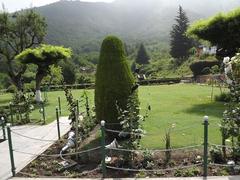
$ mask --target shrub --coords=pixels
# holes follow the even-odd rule
[[[7,89],[8,94],[9,93],[13,93],[17,91],[17,90],[16,86],[12,85],[10,85]]]
[[[24,90],[27,92],[34,92],[35,90],[35,85],[36,87],[35,81],[30,82],[32,83],[25,83],[24,86]]]
[[[116,37],[112,36],[108,36],[110,37],[105,38],[102,44],[98,66],[97,67],[95,89],[95,96],[96,116],[98,121],[104,120],[108,123],[121,123],[118,119],[118,113],[117,109],[116,102],[121,109],[126,109],[127,102],[128,98],[132,93],[132,89],[134,85],[134,77],[127,62],[125,55],[122,41]],[[116,129],[121,129],[120,125],[110,126]],[[138,102],[137,94],[134,90],[136,102]]]
[[[216,65],[220,66],[218,65],[220,64],[219,61],[217,61],[201,60],[202,61],[197,61],[192,63],[190,66],[191,71],[192,71],[194,76],[206,74],[204,72],[204,68],[206,71],[206,68],[212,69],[211,68]]]
[[[212,162],[216,163],[220,163],[224,162],[223,154],[222,153],[221,148],[217,147],[214,147],[210,149],[210,157],[212,161]]]
[[[230,100],[231,96],[229,92],[227,93],[228,92],[224,92],[219,95],[215,95],[215,101],[224,102],[230,102]]]

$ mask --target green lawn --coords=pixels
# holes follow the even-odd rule
[[[224,108],[223,103],[211,102],[211,87],[205,86],[186,84],[178,84],[176,85],[148,86],[140,87],[139,96],[142,110],[145,111],[145,107],[150,104],[152,109],[149,115],[149,117],[144,124],[145,129],[149,135],[146,135],[142,140],[142,146],[149,148],[162,148],[164,143],[163,142],[165,131],[175,124],[175,128],[172,129],[171,138],[172,146],[177,147],[189,145],[198,144],[203,141],[203,130],[202,121],[204,115],[208,115],[210,120],[209,133],[209,142],[220,143],[221,137],[217,126],[221,119]],[[47,121],[48,123],[55,119],[55,108],[57,105],[57,99],[59,95],[62,101],[62,107],[63,111],[62,115],[68,115],[68,112],[64,92],[59,91],[57,92],[49,92],[48,97],[49,103],[46,107]],[[11,98],[11,94],[6,94],[4,95],[0,95],[0,104],[6,104]],[[31,115],[31,118],[40,120],[41,116],[37,108]],[[83,90],[72,90],[74,97],[79,99],[82,94]],[[89,95],[91,105],[93,105],[93,90],[86,91]],[[214,94],[218,94],[220,89],[216,88],[214,90]]]

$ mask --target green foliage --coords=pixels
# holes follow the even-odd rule
[[[113,36],[110,36],[105,38],[102,44],[100,56],[96,74],[95,93],[95,97],[96,115],[98,121],[104,120],[108,123],[121,123],[118,119],[118,114],[116,104],[116,102],[121,109],[126,109],[127,101],[128,97],[133,93],[135,94],[135,98],[138,102],[137,93],[132,91],[134,84],[134,78],[132,74],[126,59],[122,42],[118,38]],[[121,128],[118,124],[115,129],[119,129]]]
[[[71,49],[62,47],[60,46],[55,46],[42,44],[42,45],[33,49],[30,48],[25,50],[16,56],[15,59],[20,61],[25,64],[36,64],[38,67],[36,75],[36,90],[40,90],[40,85],[43,78],[49,74],[50,74],[50,69],[51,65],[56,64],[61,60],[64,60],[71,57],[72,52]]]
[[[33,102],[31,96],[24,94],[26,93],[20,92],[15,92],[13,95],[11,103],[12,111],[13,115],[17,116],[16,117],[16,120],[18,124],[25,124],[30,122],[30,114],[34,109],[32,102]]]
[[[7,74],[3,73],[0,73],[0,89],[7,89],[5,88],[9,87],[10,83],[9,76],[8,78]]]
[[[229,102],[231,98],[230,93],[228,92],[222,92],[221,94],[217,95],[215,95],[215,101],[224,102]]]
[[[215,61],[203,60],[199,60],[201,61],[196,61],[191,64],[190,67],[190,68],[194,75],[195,76],[206,74],[210,73],[210,70],[213,67],[217,65],[218,67],[220,63],[218,62],[220,61]],[[207,69],[208,67],[209,71],[206,72],[206,67]]]
[[[43,84],[54,85],[61,84],[62,80],[63,80],[62,69],[60,66],[52,65],[49,68],[49,73],[43,80]]]
[[[201,170],[200,172],[199,168],[194,167],[192,168],[186,169],[182,169],[176,170],[176,172],[174,174],[175,177],[190,177],[199,176],[201,174]]]
[[[65,96],[67,101],[68,109],[70,113],[68,119],[72,120],[72,122],[75,122],[76,120],[75,114],[77,107],[77,100],[75,99],[74,98],[70,89],[66,88],[68,87],[64,85],[66,84],[63,83],[63,89],[65,93]]]
[[[216,147],[212,147],[209,152],[210,154],[211,161],[214,163],[219,163],[217,164],[222,163],[224,162],[224,160],[223,155],[221,149],[222,148]]]
[[[129,137],[129,138],[124,144],[125,147],[131,149],[138,149],[140,146],[140,140],[144,133],[143,129],[142,124],[148,116],[148,112],[147,110],[145,116],[143,116],[139,115],[139,110],[137,106],[136,105],[136,100],[134,95],[133,95],[129,97],[127,101],[127,105],[125,109],[121,109],[117,104],[118,115],[118,119],[120,122],[121,127],[122,125],[122,130],[119,136],[123,138]]]
[[[165,163],[166,165],[170,163],[171,159],[171,129],[169,129],[165,134],[164,143],[165,141],[165,149],[168,151],[165,151]]]
[[[224,14],[225,13],[220,13],[210,18],[203,20],[198,21],[191,25],[187,32],[188,35],[198,39],[201,39],[206,40],[210,42],[214,45],[218,45],[218,49],[222,49],[220,52],[219,56],[223,57],[228,56],[233,57],[240,45],[239,38],[240,40],[240,34],[239,30],[240,26],[240,8],[237,9],[232,11]]]
[[[70,62],[65,62],[67,63],[62,64],[62,75],[66,84],[74,84],[76,81],[76,77],[75,68],[74,64]]]
[[[183,7],[179,6],[178,16],[176,17],[176,21],[177,23],[173,25],[172,30],[170,33],[171,38],[170,43],[170,48],[171,46],[170,52],[171,56],[176,59],[175,60],[177,65],[180,65],[184,59],[185,58],[189,56],[189,50],[192,48],[193,44],[192,40],[187,37],[185,33],[186,33],[188,26],[189,21],[187,16],[185,12],[182,8]]]
[[[136,63],[139,64],[148,64],[150,59],[149,55],[148,54],[144,45],[145,44],[141,44],[138,51],[136,59]]]
[[[33,46],[40,44],[43,40],[43,39],[46,34],[46,23],[44,18],[31,9],[32,10],[24,10],[11,14],[4,11],[0,13],[0,58],[6,62],[8,75],[11,79],[12,83],[19,89],[17,90],[22,90],[23,88],[22,76],[26,70],[26,66],[15,61],[14,57],[24,50]]]
[[[229,72],[224,72],[227,73],[227,77],[233,82],[228,82],[230,93],[230,100],[226,105],[226,109],[223,114],[223,119],[221,129],[223,135],[225,135],[224,139],[231,138],[232,142],[233,149],[232,154],[234,160],[240,158],[239,148],[240,146],[240,133],[239,135],[240,127],[240,78],[239,74],[240,60],[240,55],[238,52],[235,57],[232,58],[230,64],[232,68]],[[225,63],[226,68],[225,69],[229,68],[229,63]]]
[[[15,59],[20,61],[25,64],[35,64],[39,66],[48,67],[50,66],[48,65],[56,64],[58,61],[68,59],[66,58],[70,58],[72,53],[70,49],[69,48],[65,48],[61,46],[55,46],[43,44],[40,46],[32,49],[30,48],[25,50],[21,53],[16,56]]]

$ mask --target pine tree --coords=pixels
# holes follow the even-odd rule
[[[142,44],[141,44],[139,49],[138,52],[136,60],[136,63],[141,64],[148,64],[149,63],[149,59],[150,59],[149,55],[148,55],[144,45]]]
[[[177,23],[172,26],[172,30],[170,33],[170,39],[171,37],[170,44],[170,53],[173,58],[175,58],[176,62],[178,65],[182,63],[184,58],[188,57],[189,55],[189,51],[192,46],[192,40],[187,37],[186,34],[187,29],[189,25],[189,21],[187,16],[185,12],[182,8],[183,7],[179,6],[178,16],[175,19]]]

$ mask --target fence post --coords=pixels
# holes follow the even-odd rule
[[[207,177],[208,173],[208,132],[209,118],[208,116],[204,116],[204,124],[203,122],[204,128],[204,154],[203,161],[204,159],[203,166],[203,176],[206,177]]]
[[[10,101],[9,107],[10,113],[11,123],[13,126],[13,114],[12,107],[12,103]]]
[[[103,178],[107,177],[106,176],[106,166],[105,159],[106,155],[105,142],[105,122],[103,119],[101,122],[101,143],[102,149],[101,147],[102,151],[102,166]]]
[[[6,136],[5,127],[5,122],[6,122],[4,117],[1,117],[1,123],[3,134],[3,140],[6,140]]]
[[[43,124],[46,124],[46,118],[45,109],[44,102],[41,102],[42,108],[42,112],[43,120]]]
[[[74,110],[75,110],[75,135],[76,139],[75,150],[76,153],[78,150],[78,144],[79,136],[78,131],[79,117],[79,113],[77,107],[77,105]],[[78,154],[76,154],[76,158],[78,161]],[[78,101],[77,102],[78,104]]]
[[[62,110],[61,107],[61,100],[59,96],[58,98],[58,104],[59,114],[61,115]]]
[[[59,112],[57,106],[56,108],[56,112],[57,126],[58,135],[58,139],[59,141],[61,137],[60,132],[59,119]]]
[[[11,163],[11,168],[13,177],[15,177],[15,168],[16,170],[15,166],[14,161],[13,151],[12,142],[11,133],[11,129],[10,128],[11,124],[8,123],[7,126],[8,142],[9,146],[9,150]]]

